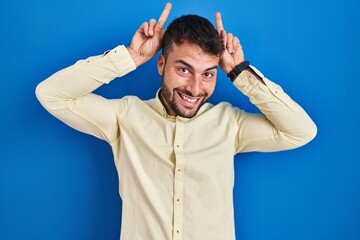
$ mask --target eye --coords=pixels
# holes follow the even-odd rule
[[[189,70],[187,68],[181,67],[183,68],[179,68],[179,70],[180,72],[185,74],[189,73]]]
[[[205,78],[208,79],[213,77],[215,75],[211,72],[205,72],[204,75]]]

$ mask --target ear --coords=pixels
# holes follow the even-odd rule
[[[157,66],[159,75],[161,75],[162,77],[165,65],[165,58],[163,54],[162,54],[160,55],[159,55],[157,63]]]

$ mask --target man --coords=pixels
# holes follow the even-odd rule
[[[202,240],[235,240],[235,232],[233,210],[233,160],[236,153],[254,151],[276,151],[296,148],[309,142],[316,134],[316,126],[302,108],[287,96],[280,87],[269,80],[245,61],[239,39],[224,30],[220,13],[216,13],[216,29],[204,18],[192,15],[184,16],[174,20],[166,30],[162,29],[171,10],[171,4],[167,3],[157,23],[154,19],[142,24],[133,37],[129,47],[120,46],[100,56],[90,57],[56,73],[40,84],[36,91],[38,99],[49,112],[75,129],[93,135],[106,141],[111,145],[117,170],[119,175],[119,189],[123,204],[121,240],[171,239]],[[143,101],[136,97],[129,96],[114,100],[109,100],[92,93],[98,87],[128,73],[153,57],[161,47],[163,53],[158,57],[157,68],[162,78],[161,87],[154,99]],[[215,106],[207,102],[214,90],[219,65],[232,81],[235,87],[244,94],[261,110],[262,114],[249,114],[227,103],[221,103]]]

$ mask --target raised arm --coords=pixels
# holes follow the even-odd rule
[[[118,122],[122,111],[126,111],[128,100],[127,98],[116,100],[108,100],[91,92],[118,77],[123,76],[154,56],[161,46],[162,37],[164,33],[163,27],[171,9],[171,4],[166,4],[157,24],[155,20],[142,24],[133,37],[129,47],[119,46],[101,55],[92,57],[77,62],[73,65],[57,72],[39,84],[36,89],[36,95],[38,99],[47,111],[68,125],[80,131],[93,135],[110,143],[114,142],[118,137]]]
[[[261,151],[277,151],[295,148],[304,145],[313,139],[316,135],[317,129],[315,124],[301,106],[300,106],[285,93],[282,88],[265,77],[258,70],[244,62],[244,55],[242,47],[238,38],[232,34],[225,31],[220,13],[215,14],[216,27],[224,43],[225,50],[220,59],[220,65],[222,69],[227,75],[232,74],[234,84],[244,95],[248,96],[250,100],[263,114],[252,114],[244,113],[239,111],[237,115],[237,119],[239,126],[238,137],[236,147],[236,152]],[[232,71],[237,66],[241,71]],[[239,74],[234,76],[234,72]]]

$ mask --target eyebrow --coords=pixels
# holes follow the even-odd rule
[[[179,63],[184,65],[188,67],[189,69],[194,70],[194,67],[190,64],[183,60],[177,60],[176,63]],[[203,72],[209,71],[213,69],[218,69],[218,65],[215,65],[215,66],[205,69],[205,71]]]

